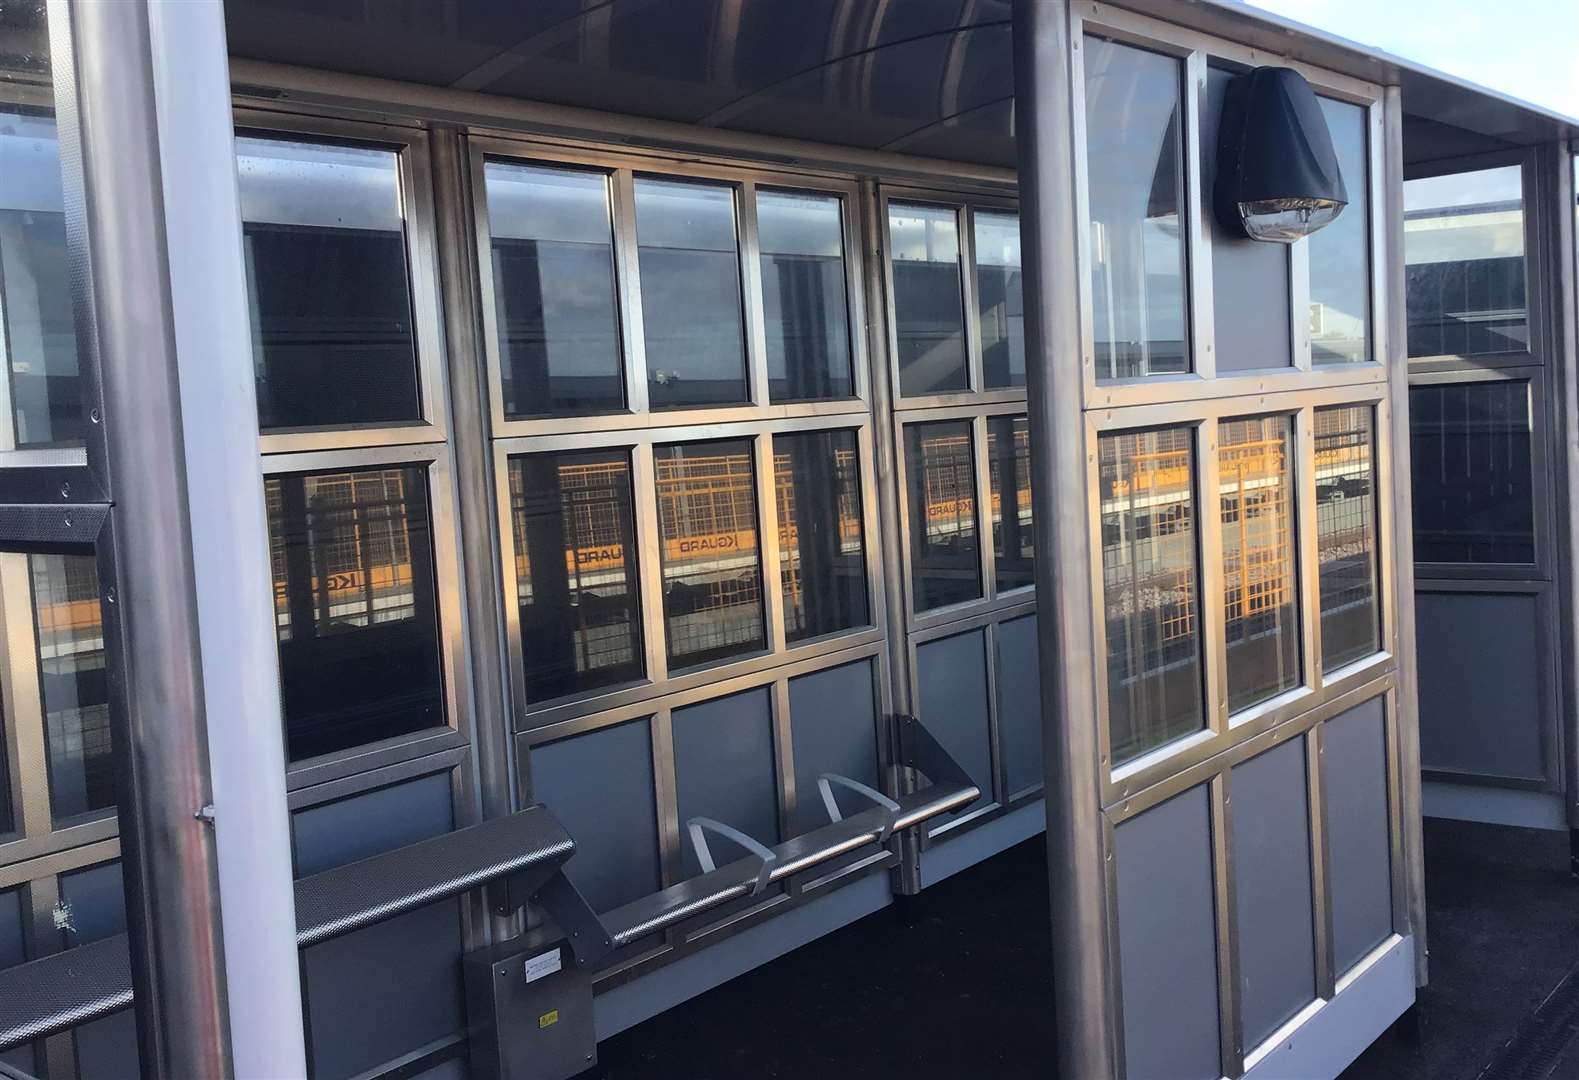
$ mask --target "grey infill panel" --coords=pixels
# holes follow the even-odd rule
[[[1538,596],[1416,591],[1416,612],[1421,756],[1423,767],[1491,776],[1543,779],[1544,702],[1550,690],[1543,682],[1538,662],[1540,607]]]
[[[125,1010],[75,1028],[74,1035],[78,1080],[125,1080],[139,1075],[136,1020],[134,1010]]]
[[[464,1028],[459,959],[462,947],[459,905],[446,901],[304,950],[302,957],[310,1065],[315,1080],[333,1080],[358,1075]],[[292,817],[298,874],[327,869],[450,831],[454,826],[449,774],[439,773],[302,811]]]
[[[467,1080],[469,1073],[466,1061],[460,1058],[452,1058],[416,1075],[412,1080]]]
[[[21,890],[14,889],[0,893],[0,970],[26,961],[26,934]],[[37,1069],[32,1046],[22,1046],[0,1055],[0,1061],[28,1073],[35,1073]]]
[[[1336,975],[1341,976],[1392,932],[1391,877],[1383,699],[1378,696],[1325,723],[1323,760]]]
[[[566,868],[566,873],[597,911],[605,912],[662,888],[654,790],[650,719],[643,718],[534,747],[531,751],[532,798],[548,807],[577,844]]]
[[[125,898],[120,864],[118,860],[60,876],[59,883],[60,898],[69,908],[72,929],[67,938],[69,946],[85,945],[123,932],[126,928]],[[135,1015],[127,1010],[73,1029],[80,1080],[113,1080],[138,1075],[140,1068]]]
[[[762,687],[673,711],[672,722],[678,813],[682,837],[684,877],[702,872],[684,825],[691,817],[702,816],[718,820],[771,847],[778,842],[777,795],[770,690]],[[708,836],[720,865],[741,855],[728,841]]]
[[[1117,863],[1120,971],[1127,1080],[1214,1080],[1221,1075],[1214,902],[1209,805],[1206,785],[1197,786],[1119,824],[1113,832]]]
[[[1007,792],[1012,797],[1042,785],[1043,777],[1039,663],[1037,649],[1037,618],[1035,614],[1001,623],[997,630],[998,652],[996,674],[998,694],[999,726]]]
[[[1316,997],[1315,964],[1307,779],[1303,739],[1293,739],[1234,767],[1231,782],[1231,815],[1244,1049],[1249,1052]]]
[[[793,758],[797,796],[796,835],[830,823],[818,789],[818,777],[825,772],[837,773],[875,787],[879,786],[873,665],[868,659],[792,679],[789,684]],[[869,809],[869,805],[844,789],[833,789],[842,811],[847,815]]]
[[[921,644],[917,649],[917,715],[930,732],[960,764],[983,793],[982,799],[963,811],[967,813],[990,800],[993,794],[984,631],[979,629]]]

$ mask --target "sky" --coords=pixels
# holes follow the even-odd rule
[[[1579,119],[1579,0],[1249,0],[1253,5],[1355,41],[1372,46]]]

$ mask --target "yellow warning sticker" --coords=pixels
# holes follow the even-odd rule
[[[547,1028],[555,1024],[559,1021],[559,1014],[558,1010],[552,1010],[543,1014],[539,1018],[539,1029]]]

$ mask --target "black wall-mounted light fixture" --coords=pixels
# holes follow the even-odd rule
[[[1348,199],[1329,130],[1315,92],[1297,71],[1283,67],[1259,67],[1234,77],[1227,85],[1220,125],[1214,201],[1218,221],[1234,235],[1262,241],[1289,243],[1322,229],[1341,213]]]

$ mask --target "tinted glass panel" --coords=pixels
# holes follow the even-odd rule
[[[1359,106],[1323,98],[1319,100],[1332,138],[1350,202],[1335,220],[1309,238],[1310,333],[1313,363],[1352,362],[1368,360],[1371,279],[1369,253],[1370,217],[1366,111]]]
[[[785,401],[852,397],[853,388],[840,199],[830,196],[758,191],[757,222],[760,251],[770,399]]]
[[[1376,508],[1372,479],[1374,467],[1374,413],[1368,405],[1315,410],[1315,473],[1317,505],[1317,529],[1323,670],[1329,671],[1377,651],[1380,646],[1379,610],[1377,605]]]
[[[1518,381],[1414,386],[1409,390],[1415,560],[1421,562],[1497,564],[1534,563],[1534,503],[1528,383]]]
[[[792,643],[870,624],[867,595],[859,459],[855,432],[846,430],[779,435],[774,438],[776,491],[786,638]]]
[[[620,410],[625,403],[607,178],[600,173],[526,166],[489,161],[485,168],[503,408],[508,417]]]
[[[974,236],[978,303],[984,383],[987,388],[1020,387],[1025,385],[1024,312],[1020,244],[1019,220],[1016,214],[985,211],[977,211],[974,216]]]
[[[978,598],[982,595],[979,540],[977,532],[975,470],[971,426],[968,420],[907,425],[905,434],[912,591],[917,612]]]
[[[429,504],[425,468],[410,466],[267,477],[265,482],[288,755],[295,761],[445,724]]]
[[[1238,711],[1301,684],[1292,474],[1292,423],[1286,416],[1224,421],[1218,428],[1227,655],[1227,684],[1230,711]]]
[[[237,137],[238,171],[252,320],[259,420],[262,429],[410,422],[421,418],[397,152],[387,150]]]
[[[1508,353],[1528,351],[1524,230],[1521,167],[1513,166],[1404,181],[1405,220],[1406,304],[1409,357]]]
[[[1000,592],[1034,585],[1034,539],[1032,527],[1032,504],[1030,480],[1029,427],[1026,417],[993,417],[988,419],[988,447],[996,586]]]
[[[618,450],[533,454],[512,458],[509,471],[521,640],[528,700],[535,702],[640,678],[644,671],[635,557],[636,550],[629,453]]]
[[[953,208],[891,203],[889,209],[889,235],[901,397],[968,390],[968,371],[965,341],[957,214]]]
[[[1193,488],[1196,473],[1191,431],[1183,428],[1104,435],[1099,440],[1099,481],[1111,760],[1116,765],[1203,728],[1204,720],[1198,593],[1198,562]]]
[[[722,186],[639,178],[634,182],[649,400],[653,408],[741,403],[748,396],[733,188]]]
[[[116,798],[99,586],[94,558],[87,555],[34,555],[28,556],[32,589],[33,616],[37,632],[39,675],[46,737],[52,817],[57,820],[113,806]]]
[[[1187,371],[1185,255],[1181,210],[1185,190],[1181,136],[1180,61],[1096,37],[1085,37],[1087,155],[1095,358],[1098,378],[1125,378]]]
[[[765,648],[765,640],[753,449],[750,439],[740,439],[654,447],[661,540],[667,656],[671,668],[692,666]]]

